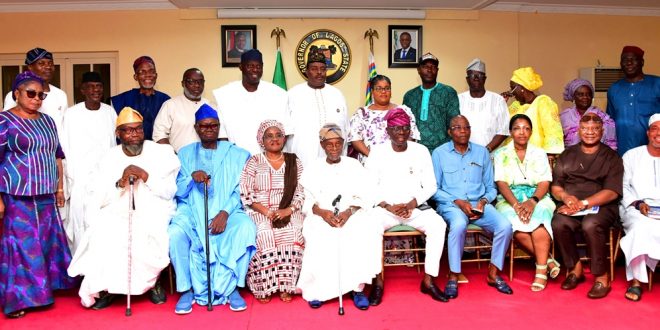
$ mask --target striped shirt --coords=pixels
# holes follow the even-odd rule
[[[57,173],[56,158],[64,158],[64,154],[60,146],[55,123],[50,116],[42,114],[36,119],[24,119],[9,111],[0,112],[0,192],[20,196],[30,196],[55,193],[57,186]]]

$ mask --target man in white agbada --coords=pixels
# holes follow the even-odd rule
[[[306,168],[318,158],[325,158],[325,153],[321,147],[316,141],[317,135],[322,126],[328,123],[334,123],[338,125],[344,134],[343,138],[346,139],[349,125],[346,102],[344,97],[340,90],[326,83],[327,66],[325,60],[325,56],[319,53],[311,53],[308,58],[306,70],[307,82],[294,86],[288,93],[288,106],[291,125],[291,129],[286,132],[293,134],[287,141],[287,147],[289,151],[296,154]],[[348,147],[344,146],[344,154]]]
[[[86,187],[91,178],[91,174],[96,168],[98,163],[108,150],[116,145],[115,126],[117,115],[113,108],[109,105],[102,103],[104,87],[100,75],[95,72],[87,72],[83,74],[80,90],[85,100],[68,109],[64,117],[63,132],[64,139],[61,143],[67,159],[67,165],[65,171],[66,179],[69,192],[69,215],[64,223],[64,227],[71,252],[74,255],[85,230],[84,211],[84,201],[86,197]]]
[[[263,65],[262,54],[256,48],[242,53],[239,68],[242,74],[242,80],[232,82],[213,91],[217,106],[218,114],[220,118],[220,139],[225,138],[254,155],[262,152],[261,147],[253,137],[258,130],[260,123],[269,119],[276,120],[283,123],[288,132],[287,94],[283,89],[269,82],[261,80],[263,73]]]
[[[102,159],[89,184],[85,206],[85,218],[87,229],[68,269],[68,274],[73,277],[80,275],[84,276],[79,292],[83,306],[101,309],[110,305],[116,294],[128,294],[128,240],[131,236],[131,261],[130,294],[139,295],[149,290],[149,299],[156,304],[165,303],[164,291],[160,285],[154,286],[161,271],[169,264],[167,228],[175,210],[176,177],[181,164],[170,147],[144,140],[142,117],[136,110],[125,106],[117,118],[116,136],[120,139],[121,145],[110,149]],[[134,199],[132,215],[132,228],[129,235],[129,177],[134,177]]]
[[[442,218],[430,207],[424,203],[433,196],[437,189],[431,156],[427,148],[420,144],[409,140],[410,134],[410,117],[401,109],[392,109],[384,118],[387,122],[387,129],[391,142],[374,146],[365,164],[365,168],[377,180],[375,200],[378,206],[374,210],[381,225],[381,230],[387,230],[397,225],[404,224],[415,228],[426,235],[425,275],[420,287],[421,292],[429,295],[435,300],[445,302],[449,300],[434,283],[434,278],[438,276],[446,229],[446,225]],[[378,305],[382,301],[383,289],[383,279],[381,273],[374,280],[369,299],[371,305]]]
[[[181,83],[183,90],[183,94],[165,101],[157,115],[154,122],[153,141],[163,144],[170,144],[177,154],[181,148],[189,144],[200,141],[194,128],[195,122],[195,112],[204,104],[210,104],[208,100],[202,97],[205,85],[205,81],[203,73],[198,68],[190,68],[185,71]]]
[[[648,283],[647,267],[653,271],[660,259],[660,142],[660,113],[655,113],[649,120],[649,126],[647,131],[648,145],[637,147],[626,152],[623,157],[624,168],[623,187],[623,197],[621,201],[620,213],[626,235],[621,240],[621,248],[626,257],[626,277],[631,283],[624,297],[635,302],[641,299],[642,293],[640,282]]]
[[[301,183],[305,189],[305,200],[303,211],[306,215],[303,226],[303,235],[305,239],[305,249],[300,277],[297,285],[302,291],[302,295],[312,308],[319,308],[323,302],[351,292],[354,304],[358,309],[365,310],[369,307],[368,298],[362,293],[363,289],[381,269],[382,237],[382,228],[369,211],[374,203],[370,199],[372,185],[365,170],[356,159],[341,156],[344,146],[344,134],[336,124],[325,124],[319,132],[320,143],[327,156],[312,163],[303,172]]]
[[[468,91],[458,94],[460,113],[466,117],[472,126],[472,134],[469,141],[484,146],[490,152],[499,147],[502,143],[509,135],[508,127],[509,117],[507,105],[503,97],[498,94],[485,89],[485,82],[487,78],[485,63],[476,57],[466,68],[466,81],[469,87]]]

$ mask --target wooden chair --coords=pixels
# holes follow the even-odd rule
[[[531,259],[534,258],[525,251],[521,248],[519,248],[515,238],[512,238],[509,251],[509,280],[513,280],[514,267],[514,263],[515,259]],[[554,243],[550,246],[552,250],[551,253],[554,258],[555,254]]]
[[[425,247],[417,247],[416,238],[419,237],[424,237],[423,233],[410,226],[404,225],[397,225],[386,231],[383,235],[384,241],[383,239],[382,267],[382,276],[384,280],[385,267],[402,266],[416,266],[419,274],[421,272],[420,265],[424,265],[424,262],[419,260],[419,251],[425,251]],[[415,262],[406,262],[385,264],[385,253],[399,253],[401,252],[412,252],[415,257]],[[385,249],[385,239],[389,237],[412,237],[412,244],[410,248],[399,248]]]
[[[609,254],[608,258],[610,261],[610,281],[614,281],[614,265],[616,260],[618,256],[618,252],[620,247],[620,240],[622,235],[622,231],[620,228],[610,227],[609,232],[609,240],[606,244],[609,248]],[[587,248],[586,243],[582,243],[578,242],[577,247],[580,248]],[[580,258],[580,261],[588,261],[591,259],[586,256]],[[571,270],[567,269],[567,273]]]
[[[476,257],[469,259],[462,258],[461,261],[463,263],[471,263],[476,262],[478,269],[481,269],[481,262],[486,262],[490,261],[490,258],[486,258],[481,256],[482,250],[492,250],[492,244],[482,243],[480,239],[481,237],[485,237],[489,240],[491,239],[490,235],[477,225],[472,224],[468,224],[466,235],[466,238],[471,235],[474,241],[474,245],[468,245],[464,246],[464,251],[475,251]]]

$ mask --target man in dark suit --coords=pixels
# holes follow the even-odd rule
[[[412,47],[410,47],[412,39],[410,33],[406,32],[402,32],[399,37],[399,41],[401,48],[396,50],[394,56],[394,62],[414,62],[417,60],[416,49]]]

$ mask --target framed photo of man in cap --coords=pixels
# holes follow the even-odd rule
[[[239,67],[241,56],[244,52],[257,47],[256,32],[256,25],[222,25],[221,30],[222,67]]]
[[[418,65],[422,50],[422,26],[416,25],[389,25],[388,28],[389,35],[388,42],[388,68],[416,68]]]

